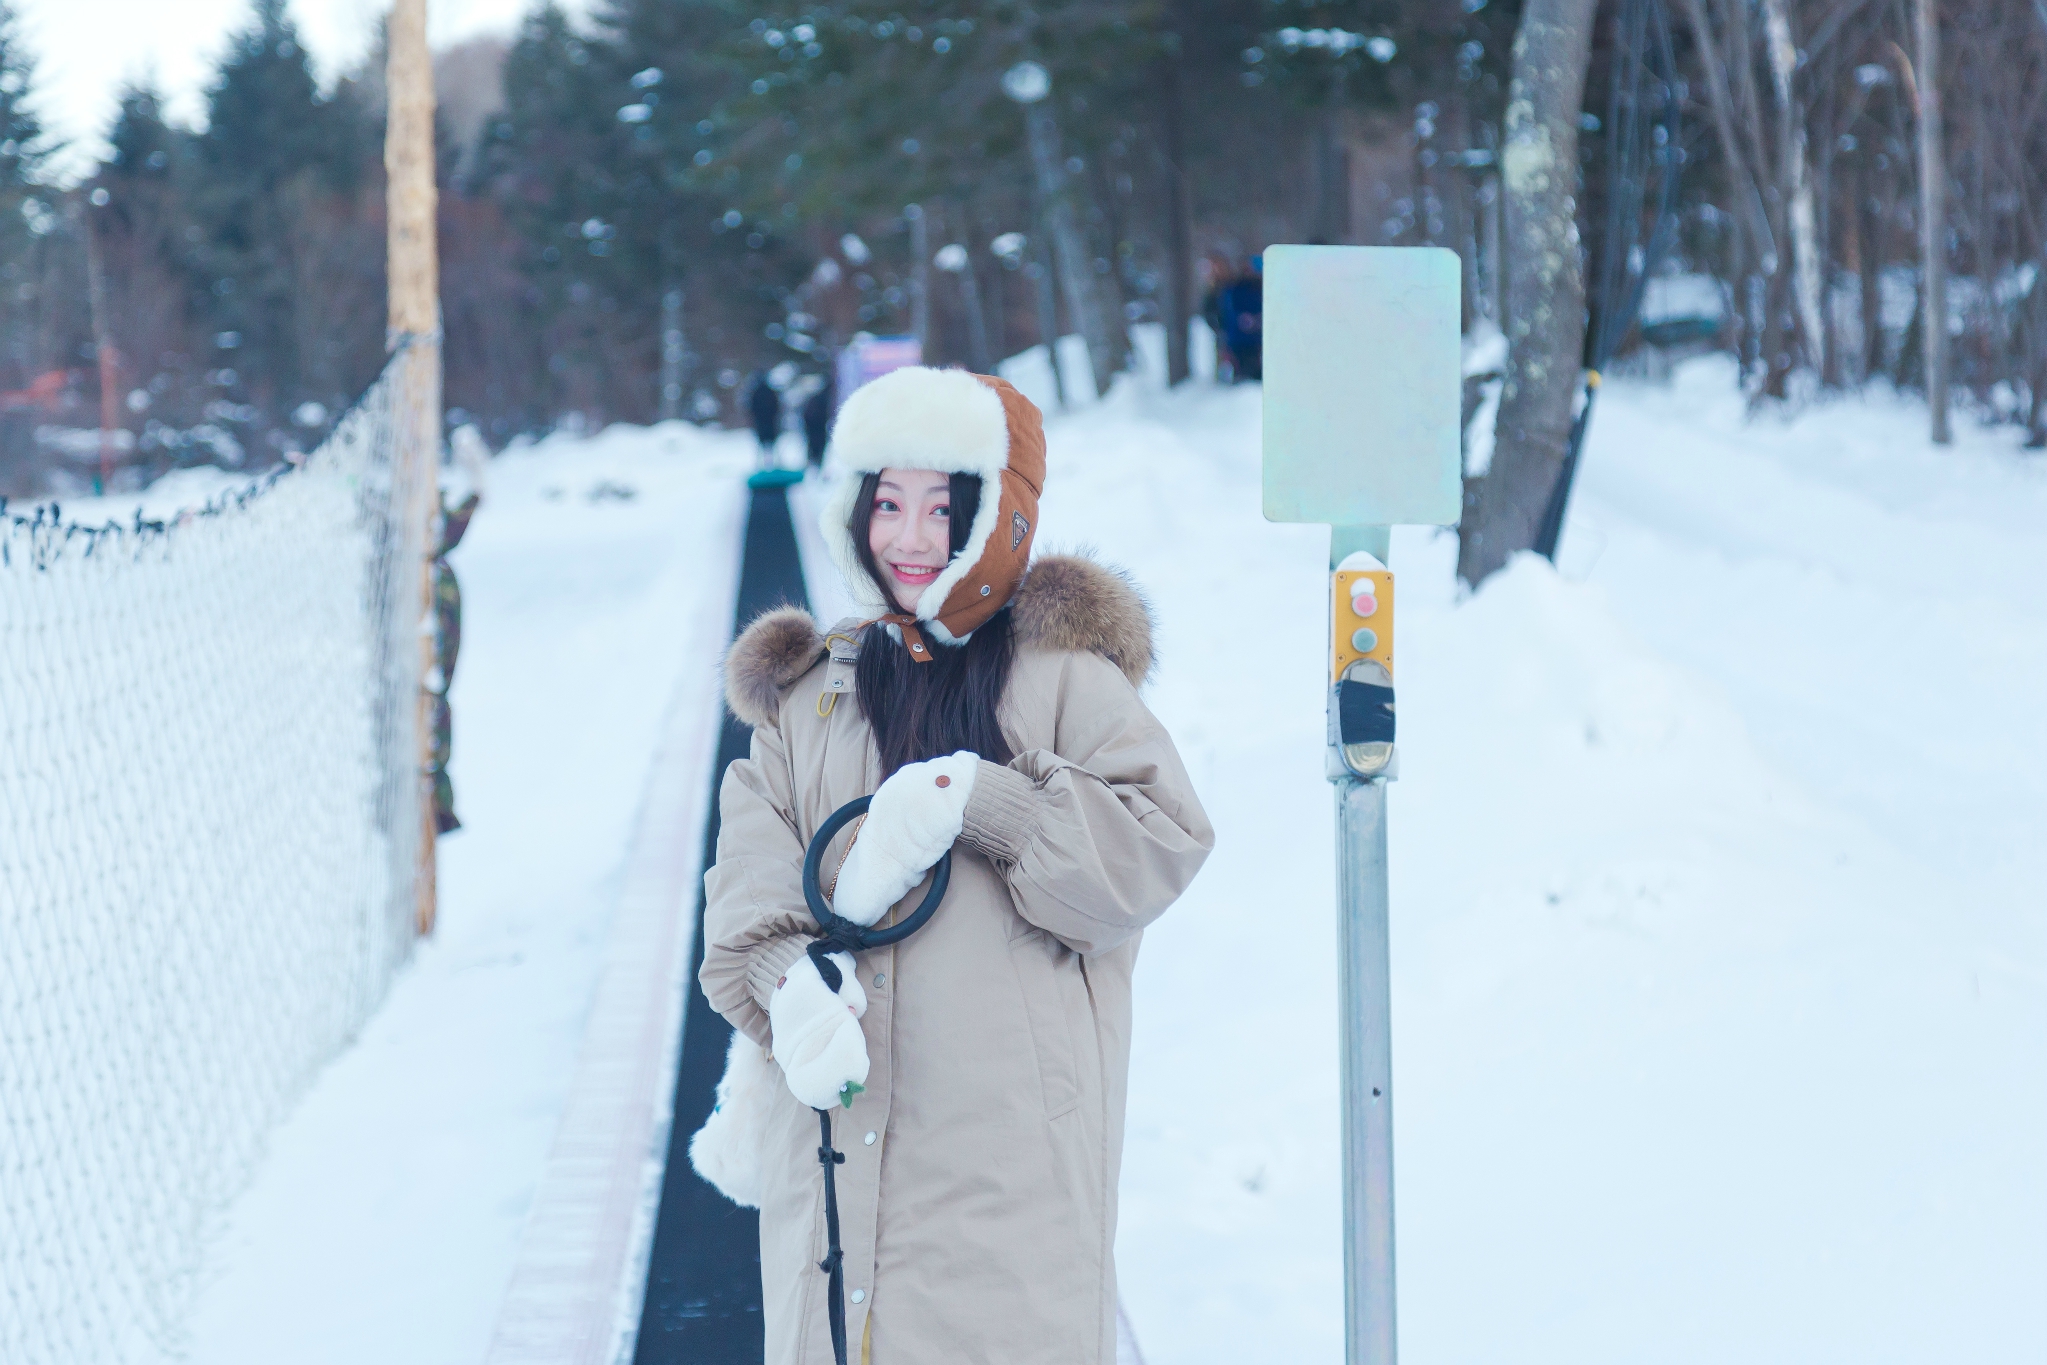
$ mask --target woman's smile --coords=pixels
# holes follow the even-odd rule
[[[891,562],[889,566],[896,579],[903,584],[916,587],[926,586],[938,575],[941,566]]]

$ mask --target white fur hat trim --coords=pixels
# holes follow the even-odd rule
[[[917,367],[897,369],[857,389],[841,407],[833,428],[827,462],[839,478],[820,512],[820,529],[848,591],[862,610],[876,614],[893,609],[860,564],[850,530],[862,475],[892,468],[981,475],[985,483],[981,504],[963,550],[919,597],[917,616],[931,622],[955,585],[974,567],[992,535],[1001,508],[1000,473],[1008,467],[1009,426],[1000,396],[967,371]],[[945,643],[957,643],[949,633],[939,632]]]

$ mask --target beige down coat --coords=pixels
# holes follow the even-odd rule
[[[1005,767],[983,761],[967,806],[947,897],[931,922],[904,943],[860,955],[870,1079],[850,1109],[835,1110],[850,1358],[859,1362],[864,1337],[873,1365],[1114,1365],[1116,1300],[1113,1255],[1131,1018],[1131,976],[1141,931],[1180,896],[1212,847],[1212,832],[1173,745],[1135,690],[1151,665],[1150,627],[1144,605],[1126,581],[1083,558],[1040,559],[1014,601],[1018,650],[1000,719],[1017,757]],[[708,875],[703,986],[713,1007],[756,1043],[768,1045],[767,997],[815,930],[801,894],[801,865],[812,832],[842,804],[874,791],[882,778],[868,726],[852,695],[856,645],[845,635],[823,636],[805,613],[787,608],[760,618],[741,635],[728,658],[727,689],[735,713],[754,727],[750,756],[723,778],[717,862]],[[825,1230],[816,1114],[776,1084],[760,1158],[760,1229],[767,1365],[828,1365]],[[923,896],[920,886],[893,913],[904,914]]]

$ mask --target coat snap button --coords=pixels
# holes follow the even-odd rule
[[[877,1140],[877,1132],[870,1131],[864,1135],[864,1145],[873,1145]]]
[[[980,589],[980,595],[984,597],[990,596],[992,589],[990,585],[983,585]]]
[[[874,978],[874,985],[878,988],[882,987],[886,981],[886,973],[877,973]]]
[[[866,1296],[864,1290],[856,1289],[850,1295],[851,1301],[856,1304],[863,1303]]]

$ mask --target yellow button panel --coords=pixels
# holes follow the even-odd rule
[[[1389,570],[1340,571],[1333,575],[1332,600],[1332,683],[1340,678],[1345,668],[1360,658],[1373,658],[1393,674],[1393,575]]]

